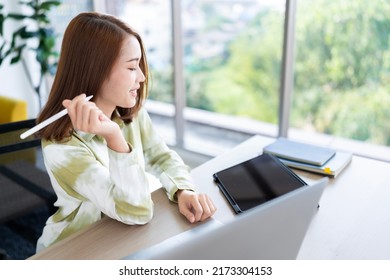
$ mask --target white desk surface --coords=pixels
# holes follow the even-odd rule
[[[320,201],[320,208],[313,219],[299,253],[298,259],[390,259],[390,217],[390,163],[354,156],[351,162],[344,171],[335,178],[330,178],[329,184],[325,189]],[[196,168],[192,172],[196,184],[203,191],[207,191],[213,198],[218,196],[219,188],[213,183],[211,175],[217,171],[258,155],[262,153],[262,148],[276,139],[266,137],[254,136],[227,153],[217,157]],[[227,204],[217,200],[219,209],[215,217],[221,220],[230,219],[233,213]],[[309,183],[323,176],[295,169],[294,171]],[[230,210],[231,214],[225,215]]]
[[[298,255],[298,259],[390,259],[390,220],[388,216],[390,212],[390,164],[383,162],[354,156],[352,161],[338,177],[330,179],[329,184],[326,188],[320,201],[320,208],[314,217]],[[178,211],[176,205],[169,202],[163,190],[159,189],[152,194],[155,204],[155,215],[151,222],[144,226],[127,226],[111,219],[106,218],[67,238],[31,257],[31,259],[118,259],[138,250],[152,245],[195,226],[188,223]],[[212,174],[220,170],[261,154],[264,146],[276,139],[258,136],[254,136],[226,153],[219,156],[194,169],[192,175],[199,191],[208,193],[214,201],[218,209],[214,217],[223,222],[234,218],[235,214],[213,181]],[[307,172],[294,170],[308,183],[319,179],[323,176]]]

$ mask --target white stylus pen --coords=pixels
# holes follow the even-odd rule
[[[67,115],[68,111],[69,110],[65,109],[54,115],[42,122],[30,129],[20,135],[20,138],[23,139],[33,134],[50,124],[62,117],[66,115]],[[86,101],[89,101],[93,96],[94,95],[89,95],[91,96],[86,97]]]

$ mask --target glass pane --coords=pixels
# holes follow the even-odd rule
[[[390,91],[390,50],[389,46],[390,26],[390,1],[337,0],[333,1],[320,0],[316,1],[300,0],[297,12],[296,39],[295,84],[294,92],[292,116],[292,126],[300,130],[314,132],[376,144],[390,146]]]
[[[171,0],[105,0],[107,13],[112,14],[117,16],[126,22],[140,34],[145,45],[147,57],[150,69],[151,77],[149,99],[173,103],[173,84],[172,47],[172,34],[171,11]]]
[[[277,124],[278,118],[278,103],[282,49],[285,1],[213,1],[205,0],[191,1],[187,0],[182,2],[183,35],[187,104],[190,107],[234,116],[238,116],[267,123]]]
[[[63,0],[59,6],[52,9],[50,12],[49,16],[51,20],[51,24],[52,24],[55,30],[58,35],[58,39],[56,42],[57,49],[60,50],[63,34],[65,30],[71,19],[81,12],[88,11],[93,11],[93,1],[91,0],[84,1],[70,0]]]
[[[60,52],[62,41],[65,30],[69,23],[75,16],[81,12],[89,11],[93,11],[93,1],[91,0],[82,1],[72,0],[63,0],[60,5],[51,9],[49,13],[50,23],[53,28],[55,33],[57,37],[55,44],[55,48],[59,55]],[[42,96],[43,102],[46,102],[52,84],[55,76],[47,75],[45,79],[47,85],[46,92]]]

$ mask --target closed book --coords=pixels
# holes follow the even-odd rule
[[[295,141],[280,137],[276,141],[265,147],[262,152],[271,154],[276,156],[279,158],[287,160],[319,166],[322,166],[328,161],[336,154],[336,150],[330,148],[313,145]]]
[[[284,164],[290,167],[304,170],[316,173],[323,174],[335,177],[351,162],[352,158],[352,154],[347,152],[343,152],[337,151],[335,155],[329,160],[321,166],[313,165],[305,163],[284,159],[280,159]]]

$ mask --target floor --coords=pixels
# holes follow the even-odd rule
[[[202,154],[191,152],[186,150],[180,149],[173,147],[172,149],[176,151],[180,156],[183,160],[186,165],[187,165],[192,169],[204,163],[212,158],[211,156],[207,156]]]
[[[27,215],[3,224],[0,224],[0,259],[23,260],[35,254],[36,242],[39,237],[40,236],[45,223],[49,215],[46,207],[43,207]]]

